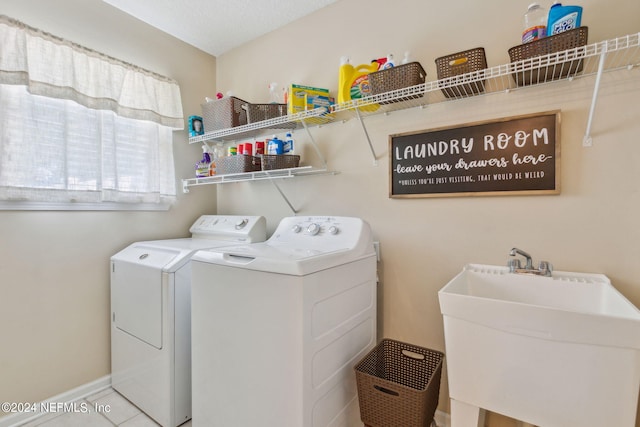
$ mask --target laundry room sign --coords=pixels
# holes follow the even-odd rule
[[[490,195],[560,194],[560,111],[552,111],[502,119],[423,131],[391,135],[389,139],[390,149],[390,198],[441,197]]]

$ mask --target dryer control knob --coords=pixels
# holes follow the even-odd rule
[[[235,228],[239,230],[240,229],[244,228],[248,223],[248,218],[247,220],[246,218],[239,221],[235,224]]]
[[[291,229],[292,232],[295,233],[299,233],[301,231],[301,227],[300,226],[296,224],[297,225],[294,225]]]
[[[316,235],[320,232],[321,226],[316,223],[311,223],[307,228],[306,232],[310,235]]]
[[[338,227],[334,226],[331,226],[328,231],[329,231],[330,234],[334,235],[338,234],[339,230]]]

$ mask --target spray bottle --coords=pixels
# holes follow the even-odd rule
[[[207,148],[204,144],[202,148],[203,150],[203,155],[201,160],[196,165],[196,177],[205,177],[210,176],[210,169],[211,159],[210,155],[207,151]]]

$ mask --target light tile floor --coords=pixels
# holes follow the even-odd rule
[[[160,426],[126,399],[111,388],[102,391],[75,402],[76,411],[71,412],[53,413],[46,414],[20,426],[22,427],[115,427],[156,427]],[[188,421],[180,427],[191,427],[192,423]]]

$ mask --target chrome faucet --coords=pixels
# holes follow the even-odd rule
[[[540,261],[538,269],[533,269],[533,262],[532,258],[528,253],[517,248],[514,248],[510,250],[509,256],[514,258],[509,259],[508,264],[509,270],[511,273],[540,275],[550,277],[552,274],[553,268],[550,262],[544,261]],[[521,267],[520,259],[514,257],[518,255],[524,257],[526,261],[525,268]]]

